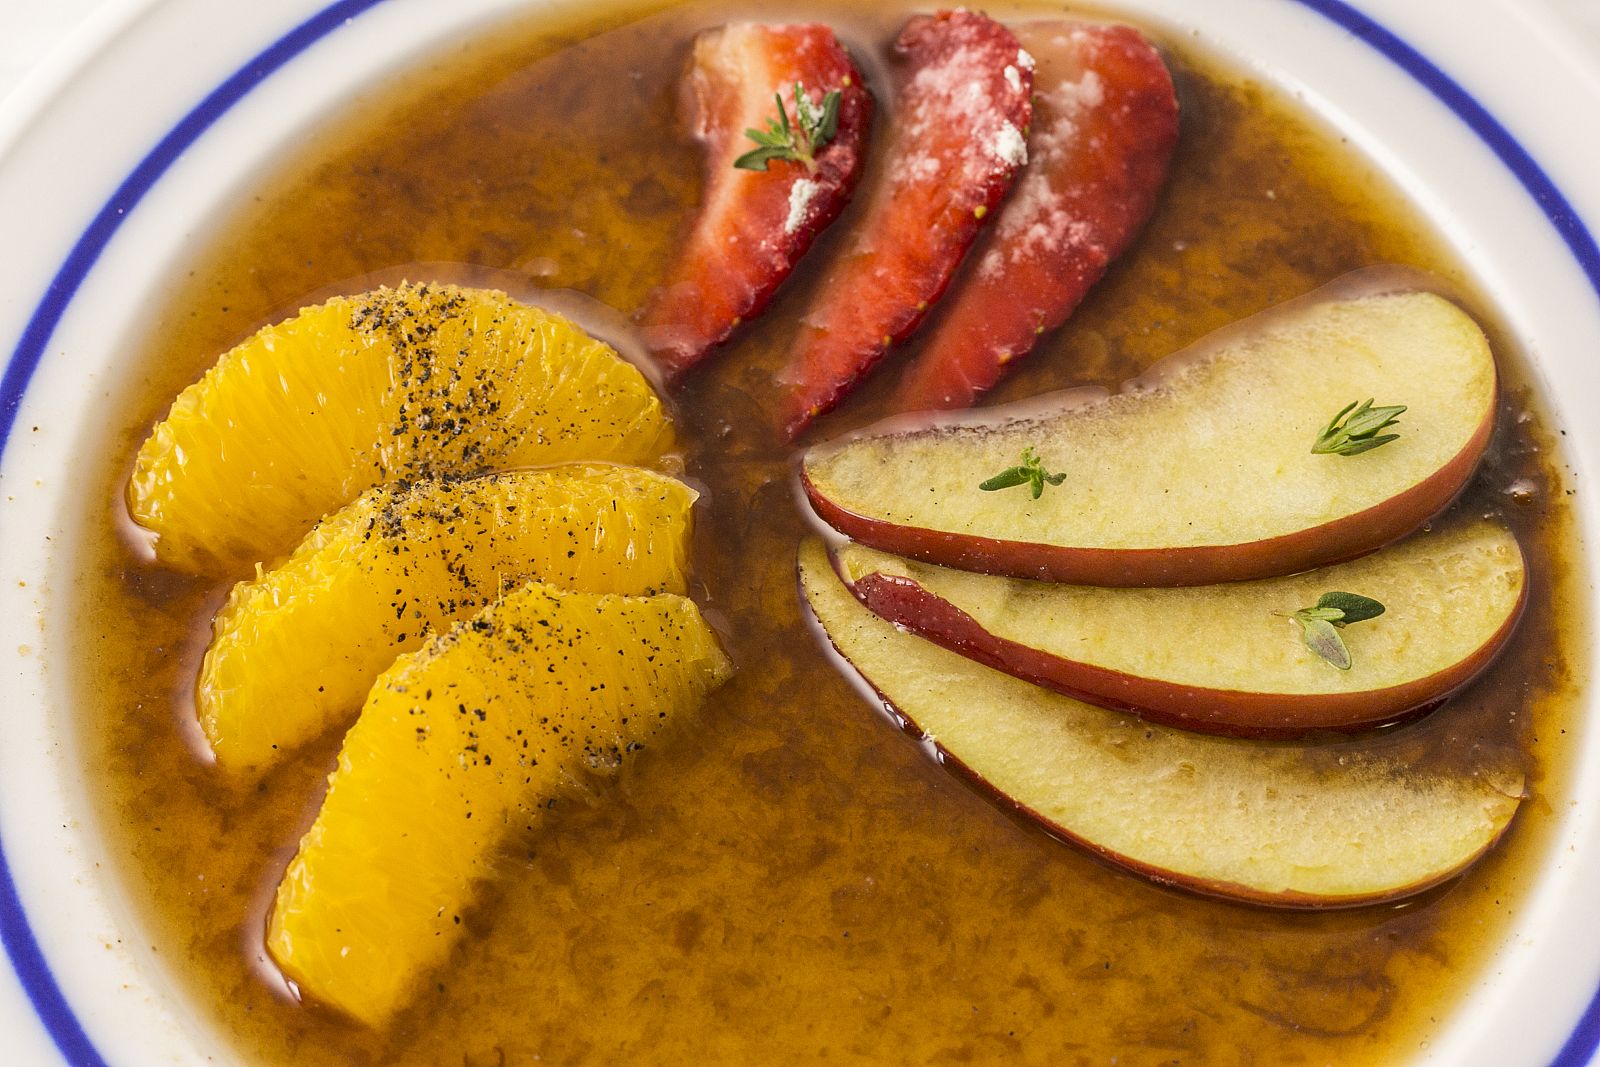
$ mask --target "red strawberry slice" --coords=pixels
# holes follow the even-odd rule
[[[1026,156],[1025,139],[1031,116],[1032,75],[1015,35],[982,14],[962,10],[912,18],[894,46],[901,69],[894,141],[887,155],[885,175],[845,256],[830,274],[798,335],[782,380],[788,387],[783,418],[789,437],[797,436],[818,415],[833,408],[895,342],[910,334],[942,292],[993,208],[1004,197]]]
[[[735,23],[702,34],[695,40],[693,66],[685,84],[695,136],[705,145],[706,177],[703,204],[680,259],[642,316],[642,334],[669,377],[682,373],[729,336],[741,321],[759,314],[815,238],[841,212],[859,177],[874,102],[847,51],[827,26]],[[746,129],[763,130],[780,115],[775,96],[782,97],[790,121],[796,121],[795,85],[799,83],[812,106],[820,108],[827,92],[840,92],[836,133],[813,157],[814,167],[793,160],[770,160],[765,171],[735,168],[734,161],[758,146],[746,136]]]
[[[1041,333],[1059,326],[1135,237],[1154,209],[1178,135],[1177,104],[1170,75],[1155,49],[1133,28],[1054,21],[1022,25],[1015,31],[1037,63],[1034,125],[1029,141],[1030,162],[994,226],[977,247],[920,353],[903,376],[894,399],[899,411],[968,407],[999,379],[1008,363],[1030,352]]]

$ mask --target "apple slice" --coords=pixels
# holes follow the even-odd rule
[[[1190,585],[1282,575],[1359,556],[1414,531],[1452,499],[1473,473],[1492,432],[1497,392],[1495,361],[1480,327],[1455,304],[1408,281],[1409,291],[1394,291],[1395,274],[1379,271],[1350,278],[1224,330],[1156,366],[1115,395],[1083,389],[907,429],[894,422],[810,451],[801,465],[804,488],[821,518],[855,539],[890,552],[969,570],[1094,585]],[[1356,455],[1312,454],[1320,432],[1346,404],[1367,399],[1408,407],[1396,429],[1398,439]],[[1035,498],[1026,485],[988,493],[979,484],[1016,465],[1024,449],[1034,449],[1046,470],[1066,477]]]
[[[835,567],[861,601],[881,617],[980,663],[1086,701],[1194,730],[1245,736],[1294,736],[1318,729],[1351,731],[1380,726],[1432,706],[1471,680],[1491,661],[1515,628],[1526,593],[1523,557],[1514,535],[1496,524],[1477,522],[1426,533],[1353,562],[1288,577],[1204,587],[1123,589],[1062,585],[975,574],[907,560],[851,543],[834,550]],[[1349,670],[1338,669],[1308,649],[1291,614],[1331,591],[1355,592],[1382,602],[1385,613],[1341,632],[1354,660]]]
[[[1419,892],[1459,873],[1495,843],[1519,808],[1524,776],[1515,768],[1435,774],[1353,746],[1275,745],[1189,733],[1108,712],[1002,674],[906,632],[862,606],[832,571],[824,547],[814,539],[801,547],[801,589],[831,642],[890,708],[937,747],[945,764],[963,772],[1053,833],[1156,881],[1226,898],[1290,907],[1339,907],[1390,900]]]

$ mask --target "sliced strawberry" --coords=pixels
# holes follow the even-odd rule
[[[981,14],[961,10],[911,18],[895,45],[896,58],[902,66],[893,143],[887,154],[885,175],[847,252],[828,277],[797,338],[783,380],[787,387],[783,425],[793,438],[818,415],[832,408],[896,342],[910,334],[943,290],[993,208],[1004,197],[1026,156],[1025,139],[1031,115],[1032,74],[1011,31]]]
[[[998,380],[1009,362],[1031,351],[1040,334],[1061,324],[1142,228],[1155,206],[1178,135],[1177,104],[1170,75],[1156,50],[1133,28],[1052,21],[1017,26],[1016,33],[1037,63],[1034,126],[1028,142],[1030,160],[992,230],[985,235],[945,303],[924,347],[899,384],[895,402],[900,411],[967,407]]]
[[[703,203],[679,261],[642,316],[643,336],[670,378],[682,372],[727,338],[740,321],[759,314],[815,238],[840,213],[858,180],[872,114],[873,100],[849,55],[827,26],[735,23],[701,34],[694,43],[693,67],[685,85],[695,136],[705,145],[706,175]],[[735,168],[735,161],[757,146],[746,134],[747,129],[763,130],[780,115],[776,96],[783,100],[790,120],[795,120],[794,86],[800,84],[812,106],[820,107],[827,92],[840,92],[837,131],[808,164],[789,160],[770,160],[765,171]]]

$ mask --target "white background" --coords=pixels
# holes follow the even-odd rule
[[[11,90],[39,61],[43,59],[90,13],[103,6],[105,0],[0,0],[0,107]]]

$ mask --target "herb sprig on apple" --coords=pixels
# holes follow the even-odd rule
[[[1333,454],[1352,456],[1377,448],[1399,438],[1399,433],[1382,433],[1397,424],[1398,416],[1408,409],[1402,405],[1373,408],[1372,397],[1359,404],[1352,402],[1342,409],[1319,434],[1316,442],[1311,450],[1313,454]]]
[[[1353,663],[1352,656],[1339,631],[1347,625],[1375,618],[1385,612],[1385,605],[1374,599],[1350,592],[1333,591],[1322,594],[1312,607],[1299,609],[1288,616],[1300,625],[1304,642],[1310,650],[1340,670],[1349,670]]]
[[[1021,464],[1007,469],[980,483],[979,489],[983,491],[996,491],[1026,484],[1030,486],[1032,499],[1038,500],[1042,495],[1045,485],[1060,486],[1067,476],[1064,472],[1047,473],[1032,446],[1023,449]]]

